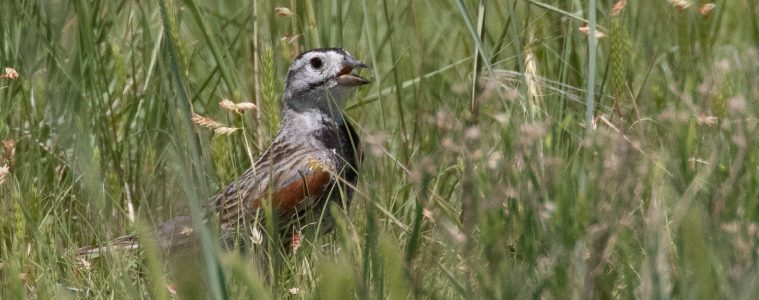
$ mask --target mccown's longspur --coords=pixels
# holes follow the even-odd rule
[[[279,229],[278,237],[286,241],[306,225],[320,226],[322,232],[331,228],[328,204],[332,202],[341,206],[350,202],[352,190],[358,180],[358,165],[362,157],[359,137],[350,123],[344,116],[342,110],[345,102],[356,88],[370,82],[355,74],[355,69],[368,67],[341,48],[326,48],[307,51],[296,57],[289,68],[282,103],[282,119],[279,131],[271,144],[256,162],[237,179],[208,200],[218,217],[222,241],[227,245],[244,243],[257,233],[263,216],[262,208],[267,205],[271,207]],[[190,217],[181,216],[160,224],[154,232],[157,244],[163,249],[170,251],[183,246],[194,240]],[[105,247],[122,248],[135,248],[139,246],[135,237],[131,235],[112,240],[107,246],[86,247],[79,250],[80,255],[96,254]]]

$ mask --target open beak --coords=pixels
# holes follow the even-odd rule
[[[343,62],[343,66],[340,70],[336,75],[336,80],[338,85],[347,86],[357,86],[366,84],[370,83],[370,81],[359,76],[354,73],[354,70],[360,68],[369,68],[369,66],[349,56]]]

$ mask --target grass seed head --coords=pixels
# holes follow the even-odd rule
[[[481,135],[481,129],[475,126],[474,126],[467,128],[464,134],[465,139],[469,141],[474,141],[479,139]]]
[[[0,166],[0,185],[2,185],[10,173],[8,166]]]
[[[670,0],[670,4],[677,9],[681,11],[682,11],[693,5],[693,3],[691,1],[687,0]]]
[[[224,124],[207,117],[195,114],[193,114],[192,120],[196,125],[207,128],[213,130],[215,134],[224,135],[228,135],[233,133],[240,129],[236,127],[228,127]]]
[[[176,297],[177,295],[177,293],[176,286],[172,284],[166,284],[165,287],[167,291],[172,297]]]
[[[624,8],[626,5],[626,0],[620,0],[616,3],[615,3],[612,9],[612,16],[618,16]]]
[[[220,127],[215,129],[214,128],[214,133],[220,135],[229,135],[235,132],[241,128],[231,127]]]
[[[382,156],[384,153],[383,148],[384,143],[390,138],[389,134],[385,133],[377,133],[379,134],[367,135],[364,140],[369,146],[370,152],[373,156],[378,157]]]
[[[501,151],[493,151],[488,157],[487,166],[492,170],[497,170],[500,163],[503,158],[503,155]]]
[[[237,113],[238,111],[236,108],[236,107],[235,103],[227,99],[223,99],[219,102],[219,106],[223,109],[228,111]]]
[[[179,234],[185,236],[191,236],[194,230],[191,227],[187,226],[181,226],[180,229]]]
[[[698,9],[698,11],[704,18],[708,18],[709,17],[716,6],[714,3],[706,3]]]
[[[85,257],[79,256],[77,257],[76,258],[76,265],[78,269],[87,270],[91,270],[92,266],[91,262]]]
[[[237,109],[241,111],[249,111],[256,110],[257,108],[257,107],[254,103],[248,102],[242,102],[236,104]]]
[[[716,125],[718,121],[718,117],[705,114],[706,113],[701,112],[697,117],[697,122],[702,125],[711,126]]]
[[[14,79],[18,78],[19,74],[18,73],[15,69],[9,67],[5,67],[4,70],[3,74],[0,74],[0,79]]]
[[[278,7],[274,9],[276,15],[280,17],[289,17],[294,15],[292,11],[288,8],[284,7]]]
[[[587,37],[590,33],[590,27],[587,25],[584,26],[577,29],[581,32],[581,33]],[[595,35],[597,39],[600,39],[606,37],[606,34],[598,30],[596,30]]]
[[[14,141],[12,140],[4,140],[2,141],[3,153],[3,157],[5,161],[9,164],[9,168],[13,169],[12,168],[15,160],[15,154],[16,146]]]
[[[742,95],[731,98],[728,103],[728,110],[731,114],[736,115],[740,115],[745,114],[748,108],[746,100],[744,96],[743,97]]]
[[[250,227],[249,231],[250,231],[248,236],[251,241],[252,244],[259,245],[263,242],[263,235],[259,229],[258,230],[257,226],[252,226],[254,227]]]
[[[253,103],[249,102],[235,103],[230,100],[227,99],[223,99],[219,102],[219,106],[223,109],[232,112],[236,113],[240,113],[242,111],[246,111],[253,110],[257,109],[257,106]]]
[[[291,237],[290,245],[293,252],[296,252],[301,246],[301,236],[300,232],[295,234]]]
[[[193,114],[192,120],[196,125],[207,128],[216,130],[214,129],[225,127],[225,125],[210,118],[201,115]]]

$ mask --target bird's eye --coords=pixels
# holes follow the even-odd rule
[[[318,57],[315,57],[310,60],[310,64],[312,68],[316,69],[320,69],[323,65],[323,63],[322,59]]]

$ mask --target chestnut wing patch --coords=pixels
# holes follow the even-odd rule
[[[219,218],[222,224],[233,224],[244,219],[265,204],[273,208],[276,214],[283,215],[292,214],[313,203],[308,202],[318,201],[320,196],[328,191],[334,180],[331,166],[321,160],[311,157],[304,149],[296,150],[290,151],[297,159],[281,160],[285,157],[274,156],[273,158],[265,156],[256,163],[256,172],[246,172],[238,181],[231,184],[214,200]],[[285,151],[277,148],[274,153]]]
[[[259,197],[249,202],[251,206],[249,208],[254,210],[259,208],[262,200],[270,200],[273,208],[280,213],[285,213],[294,211],[306,201],[312,200],[319,197],[326,192],[332,180],[331,174],[327,171],[317,170],[318,171],[300,172],[295,173],[296,178],[286,185],[280,187],[270,193],[264,193]]]

